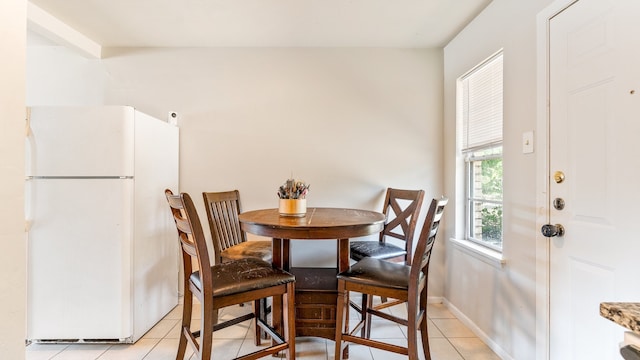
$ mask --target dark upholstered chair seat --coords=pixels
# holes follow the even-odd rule
[[[407,290],[409,286],[410,273],[411,267],[403,264],[386,261],[369,257],[362,260],[357,263],[338,275],[338,279],[348,279],[351,283],[356,283],[384,288],[389,288],[403,290]]]
[[[273,268],[271,264],[254,258],[244,259],[212,266],[211,269],[214,284],[213,293],[213,297],[225,296],[235,294],[243,293],[249,291],[261,289],[284,284],[295,281],[295,277],[291,274],[277,268]],[[191,273],[190,280],[198,289],[202,289],[201,284],[199,271]]]
[[[361,260],[367,257],[372,257],[378,259],[390,259],[398,257],[402,257],[406,255],[406,250],[402,248],[389,243],[384,243],[377,241],[352,241],[350,244],[351,258],[357,261]]]
[[[225,261],[232,261],[247,258],[252,258],[261,259],[266,262],[271,263],[272,261],[272,245],[271,241],[265,241],[262,240],[258,241],[246,241],[233,246],[221,251],[221,258]]]

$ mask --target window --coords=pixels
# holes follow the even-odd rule
[[[459,114],[462,118],[462,154],[465,160],[466,182],[466,239],[500,251],[502,248],[503,189],[502,182],[503,177],[502,158],[503,91],[503,57],[501,51],[474,68],[459,79],[460,101]]]

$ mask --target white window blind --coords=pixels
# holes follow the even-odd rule
[[[467,151],[501,143],[502,139],[503,111],[503,55],[499,53],[474,69],[462,78],[463,96],[463,151]]]

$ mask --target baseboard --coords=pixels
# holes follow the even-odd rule
[[[496,343],[485,333],[472,321],[463,313],[453,305],[447,300],[441,297],[443,303],[453,315],[454,315],[482,341],[503,360],[515,360]],[[431,302],[429,297],[428,303]]]

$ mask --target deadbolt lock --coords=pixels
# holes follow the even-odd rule
[[[563,210],[565,206],[565,201],[561,198],[555,198],[553,201],[553,205],[556,210]]]
[[[561,171],[556,171],[554,174],[554,179],[556,183],[562,183],[565,179],[565,174]]]

